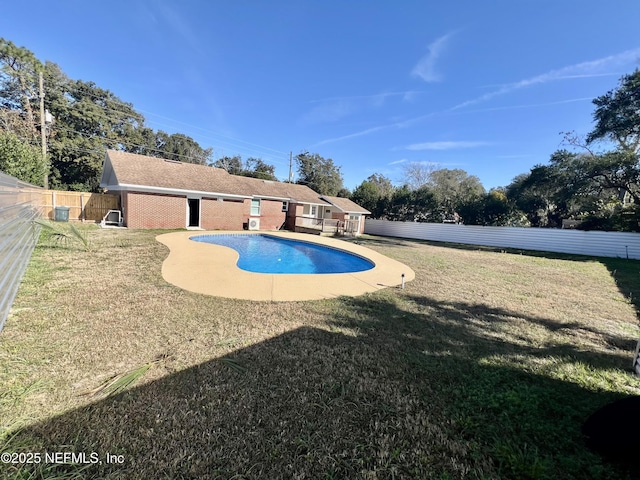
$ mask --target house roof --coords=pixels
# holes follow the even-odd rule
[[[347,198],[323,195],[320,197],[330,203],[337,208],[346,213],[370,214],[370,212],[354,202]]]
[[[257,179],[249,177],[238,177],[245,185],[247,192],[252,192],[251,195],[255,197],[272,198],[277,198],[285,200],[293,200],[299,203],[307,203],[325,205],[329,205],[326,201],[322,199],[320,195],[310,188],[304,185]]]
[[[206,166],[111,150],[107,150],[100,186],[110,190],[123,190],[146,191],[160,193],[187,194],[191,193],[244,198],[270,198],[299,203],[307,203],[325,205],[329,204],[316,192],[304,185],[285,183],[240,176],[230,174],[223,169]]]

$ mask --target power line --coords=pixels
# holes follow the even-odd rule
[[[102,148],[97,148],[93,149],[80,147],[75,145],[65,144],[60,144],[62,151],[71,151],[90,154],[103,155],[108,147],[107,142],[119,143],[120,144],[125,144],[129,146],[138,146],[146,148],[143,144],[142,146],[128,142],[124,142],[113,139],[102,138],[104,144]],[[34,147],[39,147],[39,144],[36,140],[22,136],[16,135],[17,138],[29,144]],[[83,132],[78,132],[72,129],[64,128],[66,130],[80,135],[84,137],[91,138],[91,135]],[[191,157],[179,154],[172,154],[177,156],[184,157],[188,159],[195,159],[195,157]],[[164,153],[163,151],[155,149],[147,149],[160,153]],[[282,178],[277,181],[287,182],[287,179]]]
[[[269,150],[273,152],[285,155],[287,154],[287,152],[275,149],[265,146],[257,144],[233,137],[225,135],[218,133],[213,134],[223,137],[253,146],[258,147],[265,150]],[[140,111],[168,120],[193,128],[200,130],[208,134],[212,133],[207,129],[186,123],[179,120],[175,120],[155,113],[146,111],[141,109]]]
[[[243,152],[253,152],[264,155],[271,158],[274,154],[281,154],[286,156],[288,152],[276,149],[244,140],[219,133],[178,120],[155,113],[144,110],[135,110],[132,104],[124,101],[120,99],[111,92],[106,90],[116,98],[107,98],[109,102],[127,108],[123,110],[103,105],[95,105],[104,110],[109,111],[123,115],[119,120],[123,120],[131,118],[131,114],[140,113],[144,119],[143,112],[160,118],[204,132],[205,136],[203,138],[216,143],[220,146],[222,144],[233,147],[238,151]],[[82,91],[82,95],[90,97],[99,100],[105,100],[104,98],[89,91]],[[213,135],[239,142],[251,146],[248,147],[230,142],[226,140],[221,141],[208,135]],[[153,122],[158,124],[174,128],[176,126],[159,122]],[[74,107],[79,100],[75,100],[68,105]],[[178,132],[179,133],[193,135],[192,131]],[[286,162],[277,162],[275,163],[286,164]],[[201,133],[197,135],[203,136]]]
[[[162,155],[167,155],[167,151],[144,144],[140,144],[121,139],[112,139],[104,137],[100,137],[105,144],[105,146],[110,143],[112,146],[123,145],[130,148],[134,147],[138,148],[145,152],[152,152]],[[88,138],[94,137],[94,135],[88,133],[82,132],[66,127],[58,127],[58,131],[65,131]],[[202,158],[190,155],[171,152],[171,155],[188,160],[199,160]]]

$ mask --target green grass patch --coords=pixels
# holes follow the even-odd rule
[[[629,369],[639,330],[635,298],[640,298],[639,261],[511,252],[371,237],[357,240],[362,244],[408,264],[417,275],[404,289],[384,289],[374,294],[309,302],[251,302],[197,295],[169,285],[161,277],[161,265],[168,251],[154,240],[156,232],[116,230],[91,231],[92,252],[77,248],[51,248],[45,240],[37,247],[0,340],[0,383],[9,389],[0,398],[0,444],[6,452],[64,451],[98,453],[103,463],[86,465],[0,465],[1,478],[265,478],[608,479],[633,478],[633,467],[608,463],[586,450],[579,426],[594,410],[618,398],[639,394],[638,382]],[[123,463],[106,462],[107,455],[122,455]]]

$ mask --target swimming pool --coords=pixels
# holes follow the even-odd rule
[[[190,237],[190,240],[229,247],[235,250],[239,253],[238,267],[244,270],[257,273],[307,274],[351,273],[369,270],[376,266],[373,262],[357,255],[334,248],[303,241],[293,240],[261,234],[221,234],[217,235],[199,235]]]

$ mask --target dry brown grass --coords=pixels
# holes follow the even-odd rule
[[[635,339],[640,337],[633,300],[640,297],[639,262],[520,254],[380,238],[363,238],[363,244],[412,266],[417,278],[403,289],[389,289],[360,297],[307,302],[261,303],[195,295],[165,283],[159,272],[167,252],[150,231],[95,230],[90,233],[94,252],[40,245],[35,251],[11,315],[0,337],[0,381],[7,391],[0,395],[0,416],[4,433],[17,430],[22,451],[65,450],[120,454],[127,460],[121,465],[91,465],[88,476],[112,478],[617,478],[627,470],[609,465],[583,449],[579,426],[594,409],[622,395],[640,393],[636,379],[629,372]],[[121,394],[102,399],[87,394],[115,376],[158,360],[136,384]],[[73,465],[56,468],[60,477],[78,468]],[[19,475],[32,470],[22,466]]]

